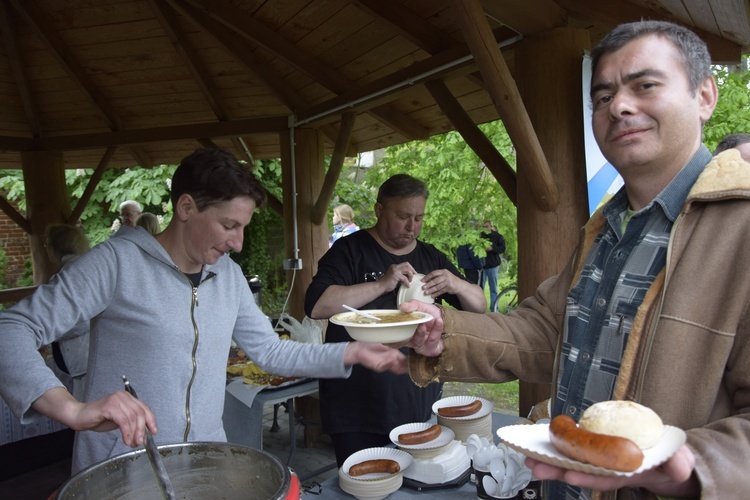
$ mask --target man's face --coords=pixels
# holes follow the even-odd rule
[[[244,228],[249,224],[256,205],[255,201],[247,197],[238,197],[231,200],[207,207],[202,211],[192,210],[186,216],[186,235],[185,248],[188,258],[197,265],[214,264],[223,255],[230,251],[238,252],[242,249],[244,234]]]
[[[617,51],[603,55],[592,79],[593,131],[602,153],[623,175],[645,171],[652,172],[656,169],[667,169],[675,174],[692,156],[701,143],[701,124],[709,118],[716,101],[711,98],[710,89],[716,90],[711,79],[705,79],[694,94],[690,92],[688,77],[677,48],[665,38],[655,35],[648,35],[632,41]]]
[[[135,227],[137,218],[141,215],[141,212],[137,211],[135,207],[131,205],[126,205],[121,209],[120,213],[120,217],[122,224],[131,227]]]
[[[411,197],[391,199],[384,204],[376,203],[375,210],[377,218],[376,230],[380,238],[388,245],[395,249],[405,248],[416,240],[420,234],[425,210],[426,200],[423,196],[415,196]]]

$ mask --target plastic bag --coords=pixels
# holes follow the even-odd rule
[[[325,320],[314,320],[306,316],[301,323],[293,317],[286,313],[282,313],[277,323],[288,331],[292,340],[302,342],[317,344],[322,344],[322,335],[325,324]]]

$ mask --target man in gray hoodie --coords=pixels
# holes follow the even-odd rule
[[[26,422],[41,413],[78,431],[74,445],[73,472],[143,444],[146,426],[154,433],[157,444],[196,441],[226,441],[221,419],[224,406],[226,360],[232,339],[263,369],[281,376],[348,377],[355,363],[377,371],[407,372],[406,359],[399,351],[379,344],[351,343],[316,345],[279,340],[264,314],[256,306],[241,268],[228,257],[228,252],[242,249],[244,227],[249,224],[254,210],[266,200],[263,188],[250,171],[223,150],[200,150],[185,158],[173,176],[172,187],[173,219],[164,231],[154,237],[142,228],[123,227],[114,237],[100,244],[63,269],[53,283],[40,286],[36,292],[0,316],[0,394],[18,418]],[[91,320],[88,381],[82,403],[73,398],[45,364],[38,351],[84,320]],[[138,401],[121,389],[124,374],[138,390]]]

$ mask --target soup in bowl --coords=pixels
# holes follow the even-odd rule
[[[370,310],[362,311],[380,318],[379,322],[352,312],[346,312],[337,314],[330,318],[331,323],[344,326],[351,337],[355,340],[367,342],[393,343],[406,341],[412,337],[418,325],[433,319],[432,315],[424,312],[418,312],[406,313],[396,309]]]

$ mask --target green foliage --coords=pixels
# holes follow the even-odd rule
[[[719,87],[719,100],[716,108],[711,118],[707,123],[704,132],[704,141],[712,152],[717,145],[727,134],[738,133],[750,133],[750,72],[748,68],[749,59],[746,55],[739,67],[714,66],[713,71]]]

